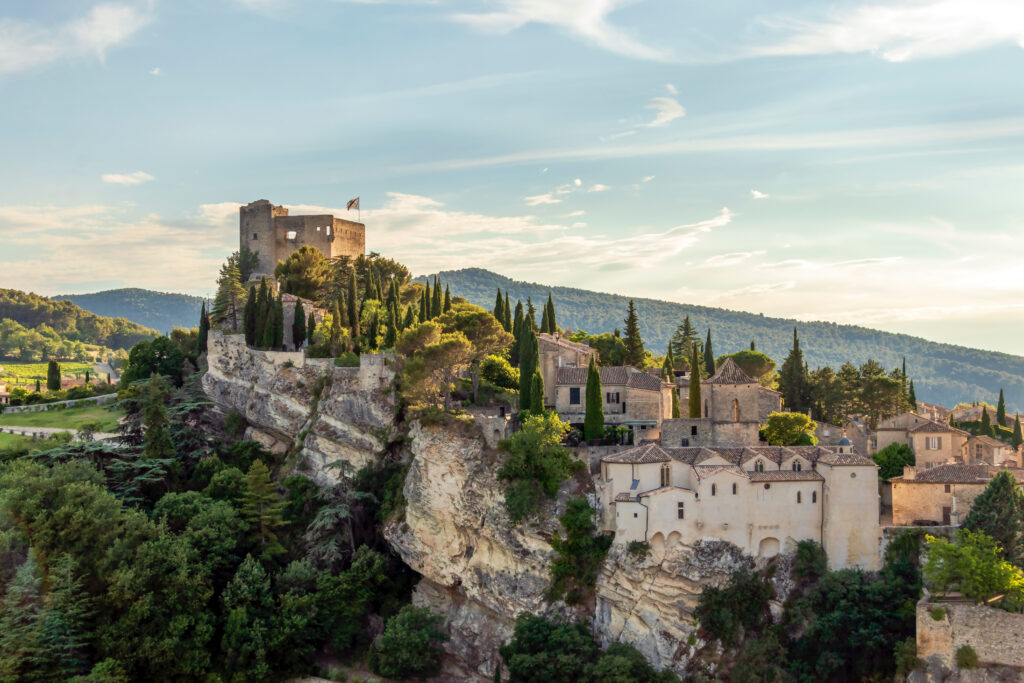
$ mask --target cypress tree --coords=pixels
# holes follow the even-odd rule
[[[51,358],[48,363],[47,372],[47,382],[46,386],[49,391],[59,391],[61,387],[61,372],[59,364]]]
[[[425,322],[428,318],[428,307],[427,305],[428,297],[426,292],[423,292],[420,298],[419,307],[419,317],[418,315],[419,322]],[[426,286],[429,288],[429,281]]]
[[[983,406],[982,411],[980,435],[993,436],[994,432],[992,427],[987,408]]]
[[[415,316],[412,305],[409,305],[406,309],[405,317],[402,326],[402,330],[408,329],[417,323],[416,322]]]
[[[301,349],[306,337],[306,318],[303,306],[301,300],[297,300],[295,305],[292,326],[292,334],[294,347],[296,350]]]
[[[421,321],[425,321],[432,318],[431,311],[432,313],[432,290],[429,277],[426,279],[424,295],[424,313]]]
[[[753,340],[751,340],[750,345],[750,349],[751,351],[755,351],[756,350],[755,341]]]
[[[1022,443],[1024,443],[1024,435],[1022,435],[1022,430],[1019,415],[1019,413],[1015,418],[1015,420],[1011,440],[1011,444],[1015,449],[1019,449]]]
[[[385,335],[384,348],[394,348],[398,334],[399,316],[396,305],[393,302],[390,308]]]
[[[805,412],[809,406],[809,379],[807,369],[804,362],[796,328],[794,328],[793,341],[793,346],[780,369],[779,376],[779,387],[782,394],[785,407],[794,412]]]
[[[446,284],[444,296],[442,312],[447,312],[451,310],[452,304],[449,286]]]
[[[691,355],[690,364],[691,368],[689,390],[689,418],[701,418],[701,388],[697,344],[691,345]]]
[[[512,331],[512,314],[508,292],[506,289],[505,293],[502,323],[505,331],[511,333]]]
[[[380,323],[379,312],[374,312],[372,317],[369,322],[369,328],[366,335],[369,348],[372,352],[378,349],[378,340],[380,332]]]
[[[523,333],[524,322],[525,324],[523,306],[521,301],[517,301],[517,305],[515,309],[515,316],[512,329],[514,340],[511,352],[512,357],[511,362],[517,365],[519,364],[519,350]]]
[[[1006,411],[1004,393],[1001,387],[998,399],[996,413],[996,420],[999,425],[1005,427],[1006,426]]]
[[[435,318],[441,315],[442,311],[442,297],[439,280],[435,277],[432,297],[431,302],[431,319]]]
[[[209,320],[204,300],[202,305],[199,326],[199,331],[197,339],[197,354],[201,354],[207,352],[208,346]],[[249,306],[247,302],[244,314],[248,315]]]
[[[284,319],[282,294],[279,293],[274,305],[274,309],[273,348],[282,350],[284,341]]]
[[[527,306],[524,315],[524,320],[532,332],[536,333],[538,330],[536,319],[536,311],[534,306],[533,306],[531,298],[528,296]]]
[[[337,301],[335,301],[332,313],[332,321],[329,338],[331,357],[337,357],[340,353],[341,326],[340,321],[340,313]]]
[[[586,441],[592,441],[603,437],[604,431],[603,396],[600,374],[592,355],[588,367],[585,403],[584,437]]]
[[[500,287],[497,290],[496,301],[492,312],[494,316],[499,322],[503,321],[503,302],[502,295]]]
[[[41,385],[40,380],[37,379],[35,383],[35,392],[40,394],[41,390]]]
[[[637,315],[635,309],[634,301],[630,300],[628,307],[628,312],[625,321],[625,337],[624,342],[626,349],[624,364],[643,369],[645,362],[645,355],[642,338],[639,331]]]
[[[357,284],[356,273],[354,266],[350,266],[349,279],[349,286],[347,292],[347,299],[346,303],[347,313],[347,318],[351,335],[353,339],[360,334],[360,329],[359,313],[356,300],[356,288]]]
[[[522,334],[519,353],[520,383],[520,412],[532,409],[531,393],[533,378],[538,366],[537,348],[538,349],[536,336],[528,326],[524,325],[525,329]]]
[[[557,332],[557,326],[555,312],[551,293],[549,290],[549,297],[546,305],[549,328],[549,333],[554,334]]]
[[[86,370],[84,374],[84,382],[86,386],[88,386],[90,382],[90,374],[89,370]]]
[[[915,390],[912,378],[909,382],[908,393],[908,402],[912,410],[917,410],[917,402]]]
[[[313,337],[316,327],[316,321],[315,314],[313,310],[311,310],[308,317],[306,328],[307,338],[312,344]]]
[[[250,346],[254,346],[256,341],[257,319],[257,303],[258,297],[257,290],[255,285],[251,285],[243,315],[244,334],[246,343]]]
[[[672,362],[671,353],[667,352],[659,375],[663,379],[670,382],[674,381],[674,370]],[[669,346],[669,351],[671,348],[671,343]]]
[[[677,387],[673,385],[672,394],[672,408],[671,417],[675,419],[681,417],[679,401],[679,396]]]
[[[707,334],[704,350],[705,371],[706,371],[708,377],[712,377],[716,373],[716,368],[711,337],[710,329],[709,327]]]
[[[545,305],[542,310],[542,319],[540,328],[540,332],[546,334],[550,333],[549,320],[549,314],[547,306]]]
[[[530,392],[531,402],[531,413],[535,415],[539,415],[543,413],[545,409],[544,400],[544,384],[542,375],[540,371],[536,370],[533,375]]]
[[[371,263],[367,262],[364,274],[364,294],[362,298],[363,301],[369,300],[377,298],[375,285],[373,275],[373,269]]]

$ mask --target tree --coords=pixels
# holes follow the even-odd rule
[[[399,613],[387,621],[382,635],[370,654],[370,665],[374,673],[391,678],[405,678],[414,676],[424,678],[438,674],[441,668],[441,643],[448,641],[450,637],[440,629],[444,622],[443,617],[433,614],[428,608],[406,605]]]
[[[240,308],[242,302],[246,296],[246,292],[242,284],[239,270],[236,261],[230,258],[222,267],[217,282],[218,288],[215,297],[212,315],[213,320],[226,326],[233,331],[238,329]]]
[[[451,310],[452,306],[452,303],[449,286],[446,284],[443,303],[442,309],[442,313],[445,313]]]
[[[716,364],[719,368],[726,359],[731,358],[742,371],[752,378],[759,380],[764,376],[773,373],[776,366],[775,361],[765,354],[754,350],[742,350],[737,352],[720,356],[716,360]],[[705,349],[705,355],[707,355],[707,349]]]
[[[645,353],[643,343],[639,330],[637,316],[633,300],[631,299],[628,306],[627,316],[625,320],[625,341],[626,351],[625,364],[640,368],[645,367]]]
[[[350,331],[350,336],[354,339],[360,335],[360,325],[359,312],[357,306],[356,295],[357,279],[355,267],[350,265],[347,291],[346,308]]]
[[[530,411],[533,415],[538,415],[543,413],[545,409],[544,384],[543,377],[539,369],[534,372],[531,384],[530,397],[531,402]]]
[[[901,476],[906,466],[913,466],[915,462],[914,454],[906,444],[892,443],[875,453],[872,457],[874,461],[879,467],[879,479],[888,482],[891,478]]]
[[[169,432],[169,422],[165,405],[168,391],[162,377],[158,374],[152,374],[145,392],[145,404],[143,416],[144,432],[144,443],[141,457],[148,459],[166,459],[175,457],[175,448]]]
[[[527,683],[550,683],[579,680],[584,665],[594,660],[599,650],[586,625],[580,622],[565,622],[551,621],[541,616],[523,612],[517,618],[512,639],[500,648],[499,652],[509,671],[511,681]],[[645,680],[641,679],[614,679],[619,680]]]
[[[301,300],[297,300],[295,304],[292,325],[292,332],[293,344],[295,349],[301,349],[306,338],[306,317]]]
[[[520,381],[519,395],[520,399],[520,411],[523,412],[531,409],[533,405],[531,398],[532,394],[533,378],[538,369],[539,357],[539,347],[536,335],[530,327],[526,324],[520,340],[519,359]]]
[[[794,328],[793,341],[793,346],[782,365],[779,375],[779,388],[783,398],[784,406],[794,412],[805,412],[809,407],[809,400],[810,396],[808,371],[804,361],[796,328]]]
[[[209,319],[206,310],[205,300],[201,307],[201,311],[199,327],[199,332],[197,342],[197,354],[207,353],[208,345]],[[245,311],[248,312],[248,304]]]
[[[1006,552],[995,539],[980,531],[972,531],[966,526],[955,533],[953,542],[927,535],[927,558],[922,569],[925,580],[932,588],[945,595],[954,585],[965,596],[980,602],[986,601],[996,596],[1004,596],[1010,604],[1019,604],[1024,601],[1024,572],[1005,560]]]
[[[911,410],[916,411],[918,407],[917,403],[916,394],[912,378],[909,382],[908,395],[908,402],[910,406]]]
[[[536,311],[531,298],[528,296],[526,307],[524,314],[524,323],[535,335],[538,331],[536,319]]]
[[[996,420],[999,425],[1005,427],[1007,426],[1006,421],[1006,411],[1004,393],[1001,387],[1000,390],[996,411]]]
[[[224,672],[226,680],[265,680],[271,671],[267,660],[269,644],[274,635],[272,631],[274,611],[273,599],[270,588],[270,578],[259,562],[247,555],[224,590],[223,597],[225,616],[224,630],[221,641]]]
[[[282,527],[285,523],[282,517],[282,504],[276,485],[270,478],[269,472],[262,460],[254,460],[245,477],[245,490],[239,501],[242,515],[252,527],[256,543],[262,551],[261,559],[267,560],[285,551],[278,541],[275,529]]]
[[[818,425],[807,415],[802,413],[784,412],[774,412],[768,415],[763,428],[766,439],[771,446],[815,445],[816,441],[813,435]]]
[[[524,324],[524,309],[521,301],[517,301],[514,315],[512,331],[514,339],[510,360],[514,364],[519,364],[519,352]]]
[[[512,310],[510,306],[508,291],[506,289],[504,299],[504,307],[502,323],[506,331],[511,333],[513,329]]]
[[[279,291],[274,307],[274,327],[273,348],[280,350],[283,348],[284,340],[284,323],[283,300],[283,295]]]
[[[405,358],[400,383],[403,397],[415,404],[426,405],[436,404],[439,399],[443,399],[445,409],[450,408],[451,394],[460,373],[469,367],[473,360],[473,346],[462,332],[442,333],[441,325],[432,320],[420,324],[403,332],[396,343],[396,352]]]
[[[671,417],[674,419],[680,418],[681,414],[679,400],[679,393],[677,388],[673,385],[672,392],[672,400]]]
[[[549,333],[554,334],[558,331],[554,305],[553,302],[551,292],[549,291],[548,301],[546,305],[549,328]]]
[[[48,361],[46,387],[50,391],[59,391],[61,388],[61,372],[60,365],[55,360],[51,359]]]
[[[432,296],[430,304],[430,315],[431,319],[438,317],[442,312],[442,295],[438,278],[435,276]]]
[[[337,301],[335,301],[332,315],[329,339],[330,356],[337,357],[341,352],[340,344],[342,335],[341,318],[341,312]]]
[[[570,428],[568,424],[561,421],[553,410],[539,415],[528,415],[523,419],[521,430],[502,442],[500,447],[507,455],[497,474],[498,480],[512,482],[505,490],[505,506],[513,524],[538,513],[544,498],[553,498],[557,493],[559,484],[568,477],[576,465],[562,443],[563,438]]]
[[[704,349],[705,371],[708,377],[711,377],[715,374],[716,368],[715,360],[712,348],[712,344],[710,328],[708,328]]]
[[[236,253],[236,261],[239,271],[239,279],[243,284],[249,282],[253,273],[255,272],[259,264],[259,257],[258,253],[243,245],[240,250]]]
[[[496,297],[495,304],[492,312],[495,318],[499,320],[499,321],[503,320],[503,315],[504,307],[501,289],[498,286]]]
[[[497,318],[480,307],[467,306],[458,310],[450,310],[438,319],[445,333],[459,332],[463,333],[472,346],[472,355],[471,366],[473,399],[475,402],[478,396],[481,363],[490,355],[509,346],[513,341],[513,337],[506,332]]]
[[[551,563],[552,582],[547,598],[552,601],[564,597],[567,604],[578,604],[592,591],[603,561],[612,542],[612,535],[596,534],[597,527],[593,520],[595,512],[586,498],[575,498],[568,501],[565,513],[559,519],[566,537],[556,536],[549,541],[556,554]]]
[[[546,304],[542,310],[542,319],[540,328],[540,332],[546,334],[550,332],[548,312],[548,308]]]
[[[972,531],[985,533],[995,541],[1002,549],[1001,556],[1010,562],[1019,563],[1024,559],[1024,546],[1021,536],[1024,531],[1024,495],[1012,474],[1006,470],[1001,470],[991,480],[983,491],[975,498],[968,514],[963,523],[963,527]]]
[[[696,343],[691,345],[691,356],[689,365],[693,369],[690,375],[689,388],[689,418],[700,418],[702,410],[700,367],[698,359],[698,351]]]
[[[689,360],[685,355],[690,352],[691,347],[698,343],[698,337],[688,315],[684,319],[683,323],[678,326],[671,339],[671,346],[677,356],[673,358],[675,367],[681,369],[688,368]]]
[[[981,435],[990,436],[990,437],[994,436],[994,432],[989,415],[987,406],[982,406],[980,425],[979,432]]]
[[[316,248],[308,245],[304,245],[275,267],[274,276],[281,284],[282,291],[310,300],[319,300],[330,275],[329,263],[325,255]]]
[[[599,370],[592,355],[588,369],[585,403],[584,438],[589,442],[602,438],[604,433],[603,393]]]
[[[1019,414],[1016,415],[1011,439],[1011,444],[1014,448],[1019,450],[1022,443],[1024,443],[1024,435],[1022,435],[1022,431]]]

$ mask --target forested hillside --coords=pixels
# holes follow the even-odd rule
[[[86,294],[62,295],[54,297],[55,300],[64,300],[69,301],[82,308],[102,316],[123,318],[143,326],[168,333],[175,327],[189,329],[197,325],[204,298],[182,294],[160,292],[137,288],[125,288]]]
[[[112,349],[129,349],[139,341],[151,339],[157,335],[156,331],[121,318],[106,318],[82,309],[68,301],[56,301],[42,296],[11,289],[0,289],[0,357],[34,361],[46,358],[80,358],[85,346],[97,346]]]
[[[1000,388],[1004,389],[1008,411],[1024,409],[1024,357],[934,342],[911,336],[828,322],[805,322],[730,310],[641,298],[636,298],[636,307],[645,344],[656,355],[663,354],[671,335],[687,314],[702,333],[710,326],[716,355],[747,348],[753,340],[758,348],[781,364],[792,345],[793,326],[798,327],[805,359],[811,369],[825,365],[837,368],[848,360],[859,365],[871,357],[890,369],[899,366],[904,356],[919,399],[951,406],[962,401],[986,400],[994,404]],[[452,293],[491,310],[497,288],[507,289],[512,302],[529,297],[539,306],[552,291],[560,326],[600,333],[622,328],[629,297],[565,287],[550,287],[540,284],[515,281],[482,268],[440,272],[437,277],[451,285]]]

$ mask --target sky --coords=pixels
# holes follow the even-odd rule
[[[360,0],[50,0],[44,3],[0,0],[0,285],[51,295],[129,286],[210,295],[219,265],[238,245],[238,206],[263,197],[296,213],[329,210],[346,219],[345,201],[360,196],[369,249],[400,260],[416,274],[479,266],[517,279],[804,319],[850,323],[1024,355],[1024,4],[1017,0],[891,0],[887,2],[631,0]]]

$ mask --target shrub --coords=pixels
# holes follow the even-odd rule
[[[757,574],[746,569],[740,569],[733,573],[728,583],[723,587],[708,587],[701,593],[694,615],[711,639],[717,639],[727,646],[736,644],[739,637],[739,629],[741,625],[748,631],[760,630],[767,622],[768,603],[774,589]]]
[[[931,618],[935,621],[941,621],[945,618],[946,614],[946,610],[941,607],[932,607],[929,611]]]
[[[337,367],[360,367],[360,359],[358,354],[351,352],[344,352],[334,359],[334,365]]]
[[[909,446],[905,444],[893,443],[878,451],[872,456],[874,461],[879,467],[879,478],[884,481],[903,475],[904,466],[911,466],[915,464],[915,458]]]
[[[956,663],[959,669],[974,669],[978,663],[978,656],[975,650],[969,645],[963,645],[956,651]]]
[[[403,678],[413,676],[426,677],[439,673],[441,665],[441,643],[449,640],[449,636],[438,628],[443,624],[443,618],[433,614],[426,608],[408,605],[388,621],[378,643],[371,651],[369,659],[370,666],[375,673],[392,678]]]
[[[567,449],[560,443],[570,427],[552,412],[539,415],[528,416],[524,419],[522,429],[500,445],[507,455],[498,473],[498,479],[512,482],[506,490],[506,508],[513,524],[539,512],[544,498],[554,497],[561,482],[567,478],[574,469],[583,465],[572,460]]]
[[[639,557],[641,559],[645,559],[650,555],[651,549],[649,543],[645,541],[631,541],[628,545],[628,551],[631,555]]]
[[[792,571],[794,577],[800,581],[805,582],[817,580],[827,572],[827,556],[821,545],[811,540],[803,540],[798,543]]]
[[[897,643],[894,652],[894,658],[896,662],[896,673],[898,677],[906,676],[912,671],[923,665],[923,660],[917,657],[917,650],[916,639],[912,637]]]
[[[549,600],[557,600],[564,595],[566,604],[575,604],[581,601],[595,585],[598,573],[612,541],[612,537],[604,534],[593,535],[598,530],[593,521],[594,512],[586,498],[576,498],[569,501],[566,511],[559,519],[565,533],[565,538],[557,537],[551,539],[551,545],[557,553],[551,564],[552,583],[548,595]]]
[[[490,355],[482,362],[480,370],[480,377],[501,388],[518,391],[519,387],[519,369],[512,366],[508,360],[500,356]]]

